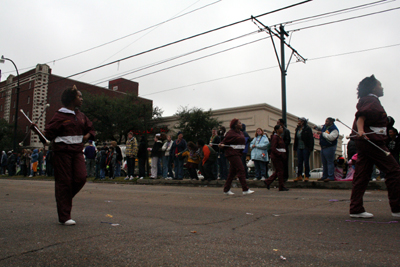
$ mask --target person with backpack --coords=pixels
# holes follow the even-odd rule
[[[204,177],[204,180],[208,180],[209,181],[218,179],[215,177],[214,168],[217,158],[217,152],[209,145],[205,145],[205,143],[203,140],[199,139],[197,143],[199,150],[200,158],[201,160],[199,164],[199,168],[201,172]]]

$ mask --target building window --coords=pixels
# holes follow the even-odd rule
[[[113,86],[113,91],[118,91],[118,86]]]
[[[28,96],[27,100],[27,104],[30,104],[30,96]]]
[[[17,107],[16,106],[16,101],[14,101],[13,104],[13,108]]]
[[[29,119],[29,114],[30,116],[29,112],[28,110],[26,114]]]
[[[3,111],[3,107],[4,106],[0,105],[0,111]]]
[[[29,126],[26,126],[26,130],[25,133],[28,133],[29,129]]]
[[[15,121],[15,113],[13,116],[13,121]]]

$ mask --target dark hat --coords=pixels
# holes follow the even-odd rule
[[[89,140],[88,143],[91,144],[94,142],[91,140]]]
[[[297,119],[305,122],[309,121],[304,117],[300,117]]]
[[[179,136],[180,134],[184,134],[182,133],[184,132],[180,131],[176,134]]]

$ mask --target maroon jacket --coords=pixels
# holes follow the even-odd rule
[[[237,131],[230,129],[226,134],[222,142],[220,142],[226,145],[245,145],[245,137],[242,131]],[[231,147],[224,147],[226,157],[235,156],[242,156],[242,153],[243,149],[234,149]]]
[[[370,127],[387,127],[387,115],[385,111],[378,98],[378,97],[372,95],[368,95],[359,99],[357,106],[357,111],[355,115],[355,119],[353,125],[353,129],[358,132],[357,125],[357,119],[362,116],[365,116],[364,128],[364,132],[367,133],[373,132]],[[385,134],[372,134],[368,135],[369,139],[377,143],[382,143],[386,141],[387,138],[385,130]]]
[[[284,141],[283,138],[282,138],[276,134],[275,133],[272,137],[271,144],[271,152],[270,157],[273,159],[286,159],[287,157],[287,151],[285,152],[281,152],[276,149],[285,149],[286,151],[286,146]]]
[[[83,136],[90,132],[91,136],[89,139],[93,140],[95,135],[95,131],[92,123],[83,113],[78,110],[75,110],[75,114],[69,113],[70,111],[65,112],[66,108],[63,108],[56,112],[56,113],[48,124],[45,128],[44,134],[47,139],[53,142],[53,151],[74,152],[83,152],[84,145],[82,142]]]

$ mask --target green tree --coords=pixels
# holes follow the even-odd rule
[[[223,123],[212,117],[213,115],[211,109],[207,111],[203,111],[203,109],[194,107],[190,109],[187,107],[181,107],[175,114],[179,119],[178,126],[175,126],[175,130],[176,129],[183,132],[186,141],[191,141],[195,142],[200,139],[204,140],[207,143],[211,133],[212,128],[217,127]]]
[[[97,133],[96,138],[99,140],[114,140],[120,143],[125,136],[125,141],[127,134],[131,130],[135,132],[147,132],[152,129],[161,117],[163,111],[157,107],[153,108],[151,104],[147,102],[141,102],[138,97],[132,94],[128,94],[123,97],[117,98],[111,98],[103,94],[101,95],[94,95],[87,92],[83,92],[84,103],[82,106],[82,112],[84,112],[94,124],[95,129]]]
[[[14,143],[13,137],[14,133],[13,129],[14,129],[12,124],[9,124],[5,119],[1,118],[0,119],[0,150],[2,151],[6,151],[6,152],[12,149],[13,147],[13,141]]]

